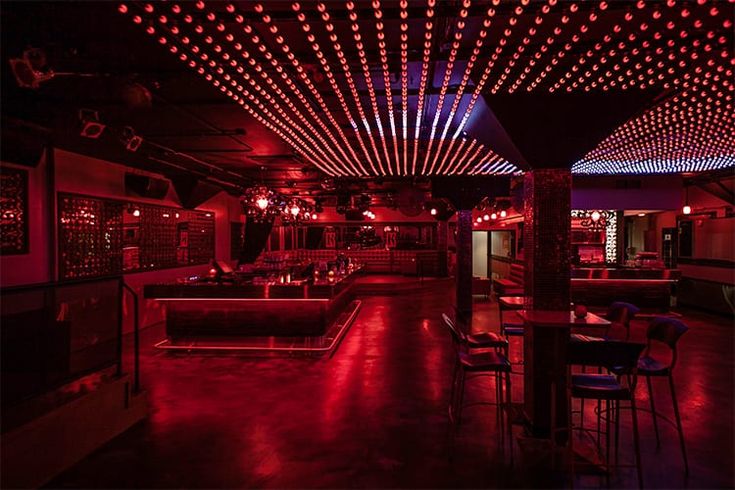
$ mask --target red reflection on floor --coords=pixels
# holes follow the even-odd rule
[[[513,470],[503,464],[497,446],[494,408],[474,407],[466,412],[453,461],[448,460],[446,407],[449,395],[452,361],[451,342],[439,315],[452,311],[453,290],[442,283],[430,291],[390,297],[365,296],[361,312],[332,359],[171,356],[146,347],[142,359],[143,381],[150,397],[151,417],[50,483],[54,487],[118,488],[203,487],[341,487],[421,488],[565,486],[564,478],[524,469],[520,458]],[[662,447],[657,450],[650,416],[641,413],[642,455],[647,487],[733,487],[733,332],[730,320],[688,311],[684,319],[692,329],[681,339],[679,364],[675,376],[689,451],[691,477],[684,478],[675,430],[661,424]],[[497,330],[496,303],[478,300],[473,328]],[[671,415],[671,404],[665,380],[653,380],[657,407]],[[634,470],[622,469],[610,481],[612,487],[636,486]],[[621,456],[631,457],[629,417],[623,416]],[[161,328],[145,330],[144,345],[150,346],[162,337]],[[468,385],[468,397],[479,396],[492,385]],[[633,338],[641,340],[645,333],[645,322],[633,322]],[[604,479],[584,476],[578,486],[605,485]],[[522,392],[521,377],[515,376],[513,400],[518,400]],[[643,382],[638,393],[641,406],[649,403]],[[519,344],[513,340],[512,351],[520,353]]]

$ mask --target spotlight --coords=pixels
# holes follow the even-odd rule
[[[682,210],[683,214],[687,215],[691,214],[692,210],[691,206],[687,205],[685,205]]]
[[[505,210],[501,210],[500,213],[500,217],[503,218],[507,217],[507,211]]]
[[[143,141],[141,137],[136,135],[132,127],[125,127],[123,130],[123,139],[125,146],[128,151],[135,152],[139,149]]]
[[[483,214],[485,215],[481,218],[485,221],[489,221],[490,217],[488,214]]]
[[[105,125],[99,122],[99,115],[97,111],[86,109],[79,109],[79,117],[82,123],[82,128],[80,132],[80,135],[87,138],[96,139],[100,137],[104,131],[106,127]]]
[[[480,217],[478,217],[476,221],[477,223],[481,223],[482,222],[482,218]]]
[[[100,123],[96,122],[88,121],[90,122],[85,122],[81,131],[80,135],[87,138],[96,139],[100,137],[104,131],[106,126]]]
[[[435,208],[431,208],[430,213],[432,216],[436,216],[437,214],[437,209]]]
[[[490,216],[490,217],[492,220],[496,220],[498,216],[497,217],[497,213],[493,212]]]
[[[139,217],[141,213],[139,209],[134,209],[132,213],[134,217]]]

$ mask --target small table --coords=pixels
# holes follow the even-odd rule
[[[520,310],[516,313],[523,319],[525,327],[524,342],[524,410],[531,423],[533,435],[537,437],[549,437],[551,425],[551,412],[553,400],[555,399],[556,415],[556,427],[561,428],[567,426],[566,383],[567,349],[571,328],[604,327],[611,325],[609,321],[595,314],[587,313],[586,317],[577,319],[572,311]],[[552,386],[555,386],[555,392],[552,396]]]

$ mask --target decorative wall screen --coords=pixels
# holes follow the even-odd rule
[[[0,171],[0,255],[23,254],[28,253],[29,248],[28,237],[28,172],[21,169],[2,167]]]
[[[105,276],[208,263],[214,256],[214,213],[186,210],[146,204],[66,194],[59,194],[59,279],[70,279]]]

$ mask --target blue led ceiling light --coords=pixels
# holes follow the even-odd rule
[[[698,70],[684,79],[681,91],[637,117],[626,122],[582,159],[573,166],[573,172],[581,174],[643,174],[699,172],[735,166],[735,124],[733,70],[720,65],[710,71]]]
[[[282,2],[249,2],[225,3],[200,0],[188,2],[122,2],[117,8],[173,55],[288,144],[308,162],[329,176],[517,174],[518,168],[463,131],[483,94],[592,92],[646,90],[655,95],[664,90],[677,90],[682,99],[645,120],[627,124],[574,167],[580,173],[654,172],[710,169],[732,164],[732,87],[725,79],[732,79],[732,3],[698,0],[627,1],[508,0],[440,2],[436,0],[354,2],[290,1],[290,9],[281,9]],[[447,38],[438,35],[437,24],[444,28]],[[437,80],[429,79],[436,68]]]

